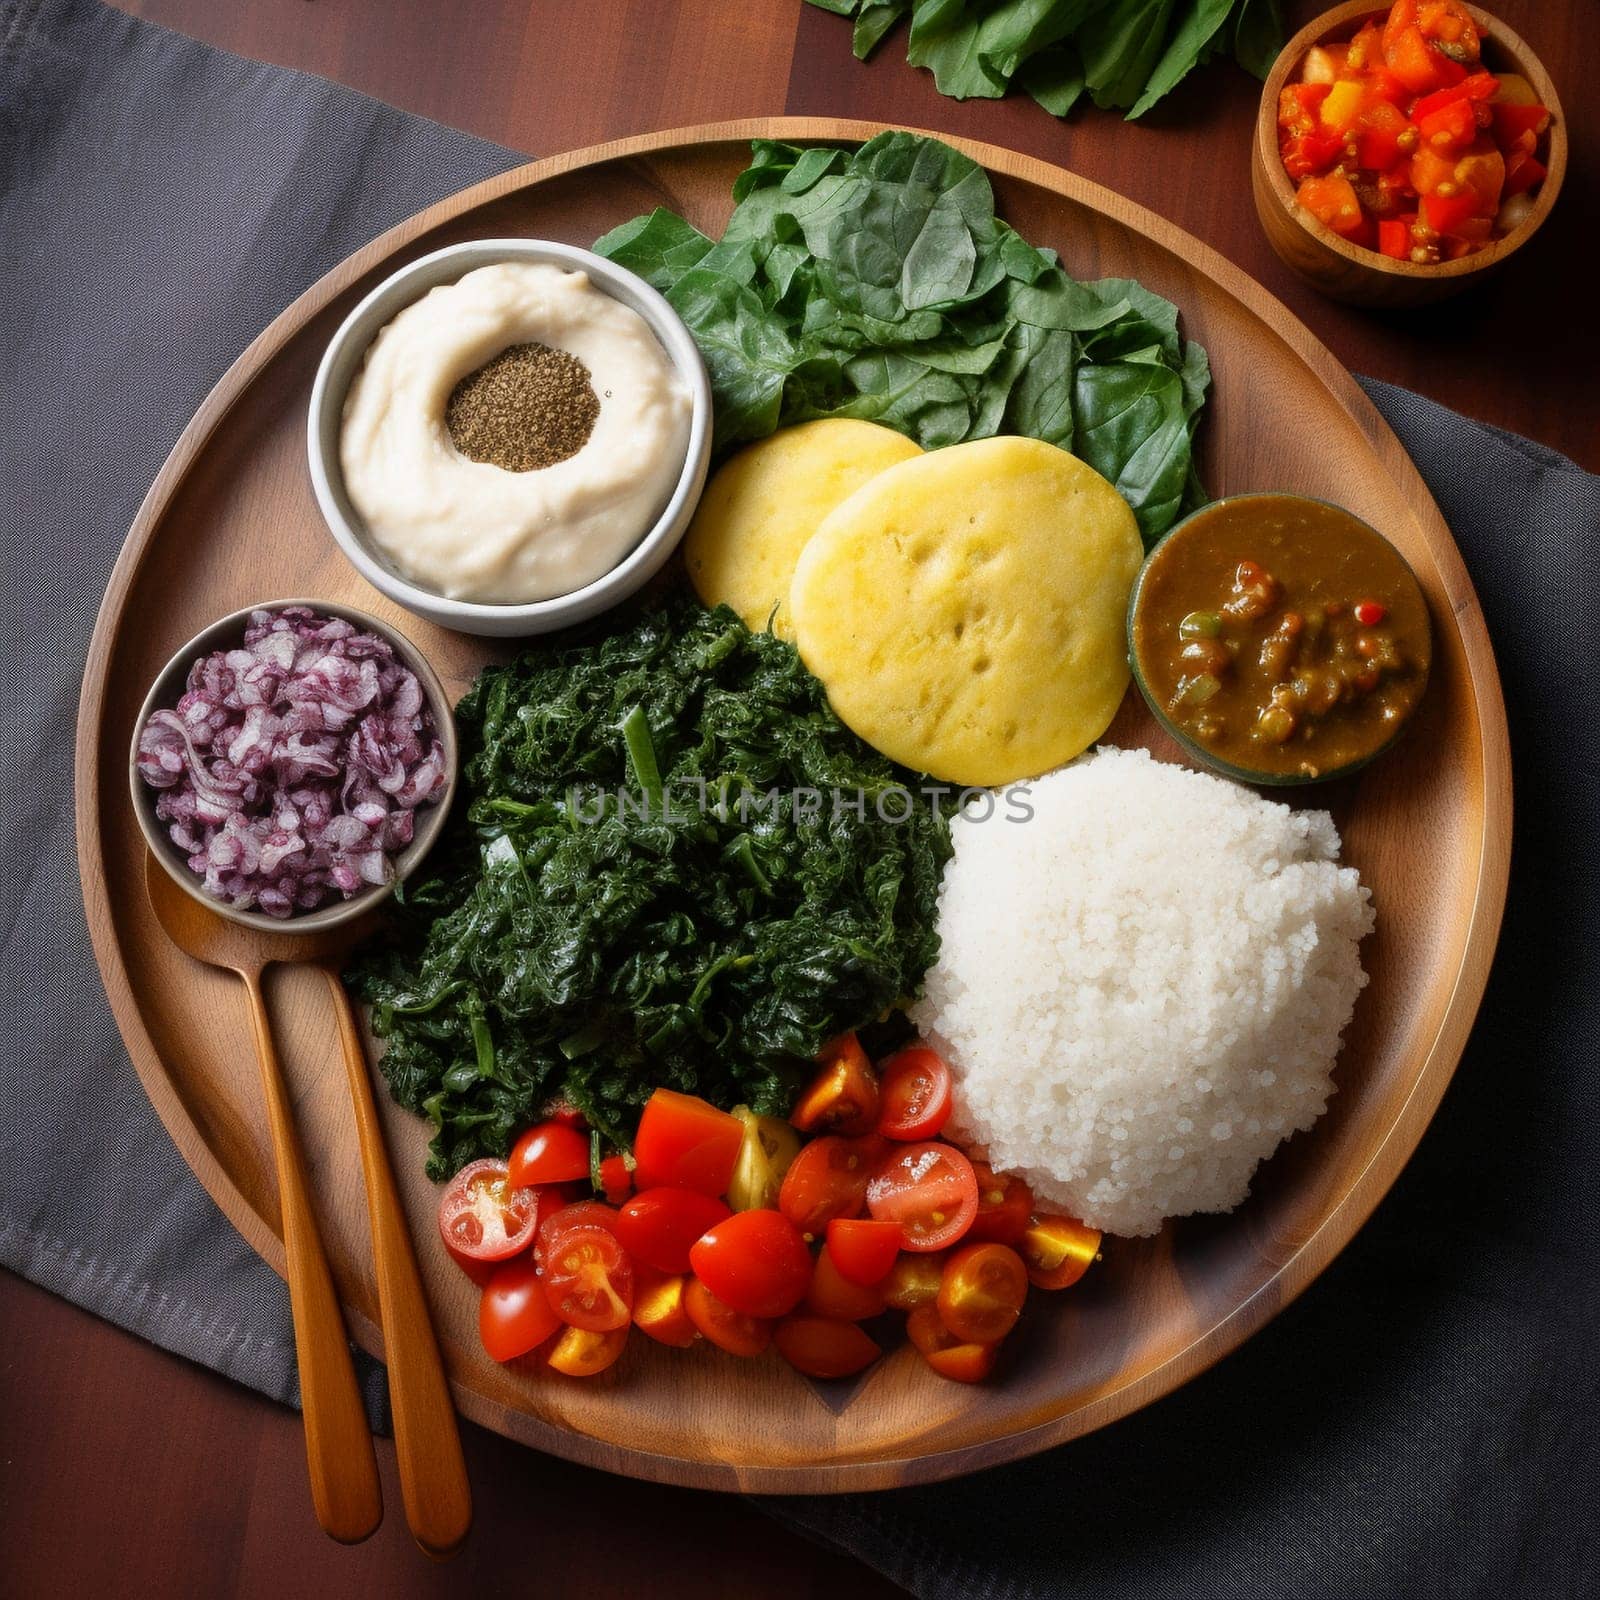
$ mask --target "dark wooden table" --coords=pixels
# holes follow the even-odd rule
[[[1522,432],[1600,469],[1594,377],[1600,356],[1585,235],[1596,208],[1600,128],[1579,92],[1600,77],[1600,37],[1591,0],[1498,0],[1498,9],[1550,66],[1569,111],[1573,158],[1564,201],[1540,237],[1496,282],[1433,311],[1378,316],[1334,306],[1301,285],[1267,250],[1249,201],[1248,146],[1259,86],[1227,66],[1196,75],[1140,126],[1091,110],[1059,123],[1026,101],[951,103],[891,40],[866,67],[851,59],[847,25],[796,0],[583,0],[120,0],[127,10],[247,55],[322,73],[401,106],[538,156],[641,131],[774,112],[849,115],[968,135],[1067,165],[1171,218],[1231,258],[1286,301],[1350,368],[1406,385],[1476,417]],[[469,1546],[450,1568],[432,1568],[415,1552],[403,1527],[391,1445],[379,1442],[389,1520],[368,1544],[346,1551],[320,1537],[310,1514],[298,1417],[0,1273],[0,1525],[5,1532],[0,1595],[99,1592],[256,1596],[472,1592],[720,1597],[896,1594],[865,1568],[799,1540],[745,1502],[620,1481],[539,1457],[473,1427],[465,1432],[478,1516]],[[1288,0],[1291,27],[1321,8]]]

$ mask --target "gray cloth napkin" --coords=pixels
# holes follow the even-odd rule
[[[1600,1480],[1593,1347],[1600,1302],[1595,1169],[1596,909],[1595,619],[1600,602],[1600,481],[1551,452],[1379,383],[1367,385],[1433,489],[1465,552],[1494,630],[1511,715],[1518,788],[1517,858],[1502,950],[1477,1031],[1439,1116],[1395,1190],[1336,1264],[1282,1317],[1212,1372],[1147,1411],[1060,1451],[951,1485],[844,1499],[764,1501],[776,1513],[929,1596],[1579,1595],[1600,1589],[1600,1563],[1583,1535]],[[70,771],[76,700],[93,617],[124,534],[161,461],[210,386],[273,314],[351,250],[428,202],[518,161],[513,153],[394,111],[325,81],[233,58],[84,0],[0,0],[0,381],[6,398],[0,444],[0,686],[7,733],[0,755],[0,1095],[0,1261],[80,1305],[285,1402],[297,1396],[284,1285],[243,1245],[181,1161],[146,1101],[111,1022],[84,929],[72,834]],[[384,1419],[380,1369],[365,1369],[375,1422]]]

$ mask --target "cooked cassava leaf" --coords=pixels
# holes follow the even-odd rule
[[[381,1065],[396,1100],[435,1124],[429,1173],[437,1179],[482,1155],[501,1155],[554,1097],[565,1096],[616,1146],[625,1149],[640,1107],[658,1084],[782,1115],[805,1068],[828,1037],[879,1018],[899,999],[914,994],[937,952],[936,895],[950,840],[937,799],[842,726],[792,646],[682,594],[614,632],[528,653],[482,673],[459,708],[463,791],[427,873],[405,893],[394,938],[362,955],[348,975],[386,1046]]]
[[[855,417],[897,428],[928,449],[1009,431],[1038,437],[1080,454],[1119,487],[1151,542],[1201,498],[1190,449],[1209,377],[1204,351],[1179,339],[1176,307],[1128,280],[1080,283],[996,216],[992,188],[982,167],[937,139],[888,132],[853,152],[758,141],[732,192],[737,203],[720,242],[664,209],[626,223],[596,242],[596,250],[645,277],[677,307],[697,339],[711,373],[718,454],[791,423],[825,417]],[[975,31],[973,58],[1004,60],[1048,31],[1036,5],[1024,30],[1002,36]],[[1057,93],[1066,80],[1040,81],[1040,93]]]
[[[1141,116],[1193,69],[1225,48],[1243,68],[1264,79],[1284,40],[1277,0],[888,0],[809,0],[812,5],[854,19],[853,51],[864,60],[903,15],[911,14],[907,54],[910,64],[931,69],[940,92],[958,99],[1003,96],[1015,81],[1052,113],[1064,116],[1087,87],[1098,106],[1124,108],[1130,119]]]

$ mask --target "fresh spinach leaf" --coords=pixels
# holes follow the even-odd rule
[[[734,187],[737,204],[720,241],[714,243],[687,223],[661,211],[612,231],[595,248],[646,275],[684,315],[705,355],[712,379],[717,453],[789,423],[831,416],[875,421],[907,433],[926,449],[1015,430],[1076,450],[1124,491],[1148,540],[1158,536],[1193,495],[1192,440],[1204,395],[1205,354],[1181,340],[1176,307],[1130,279],[1081,284],[995,215],[992,188],[981,166],[938,140],[890,132],[850,153],[760,141]]]
[[[931,69],[940,92],[958,99],[1001,97],[1015,83],[1056,116],[1067,115],[1087,87],[1098,105],[1126,108],[1130,119],[1142,115],[1196,67],[1226,48],[1245,69],[1264,79],[1284,40],[1277,0],[809,0],[818,7],[853,19],[853,52],[863,60],[907,11],[913,17],[906,51],[910,64]]]

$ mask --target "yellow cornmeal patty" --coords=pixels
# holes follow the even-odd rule
[[[916,443],[891,429],[856,419],[824,419],[787,428],[741,450],[716,473],[706,490],[684,542],[685,561],[692,583],[708,606],[726,602],[753,631],[765,629],[771,616],[774,634],[793,639],[786,601],[796,561],[825,516],[883,469],[921,454]]]
[[[828,516],[802,553],[789,595],[796,640],[804,662],[823,682],[837,715],[860,736],[896,761],[944,781],[985,787],[1041,774],[1076,756],[1106,730],[1128,685],[1124,615],[1143,552],[1135,517],[1110,483],[1075,457],[1041,441],[1006,436],[940,449],[881,472]]]

